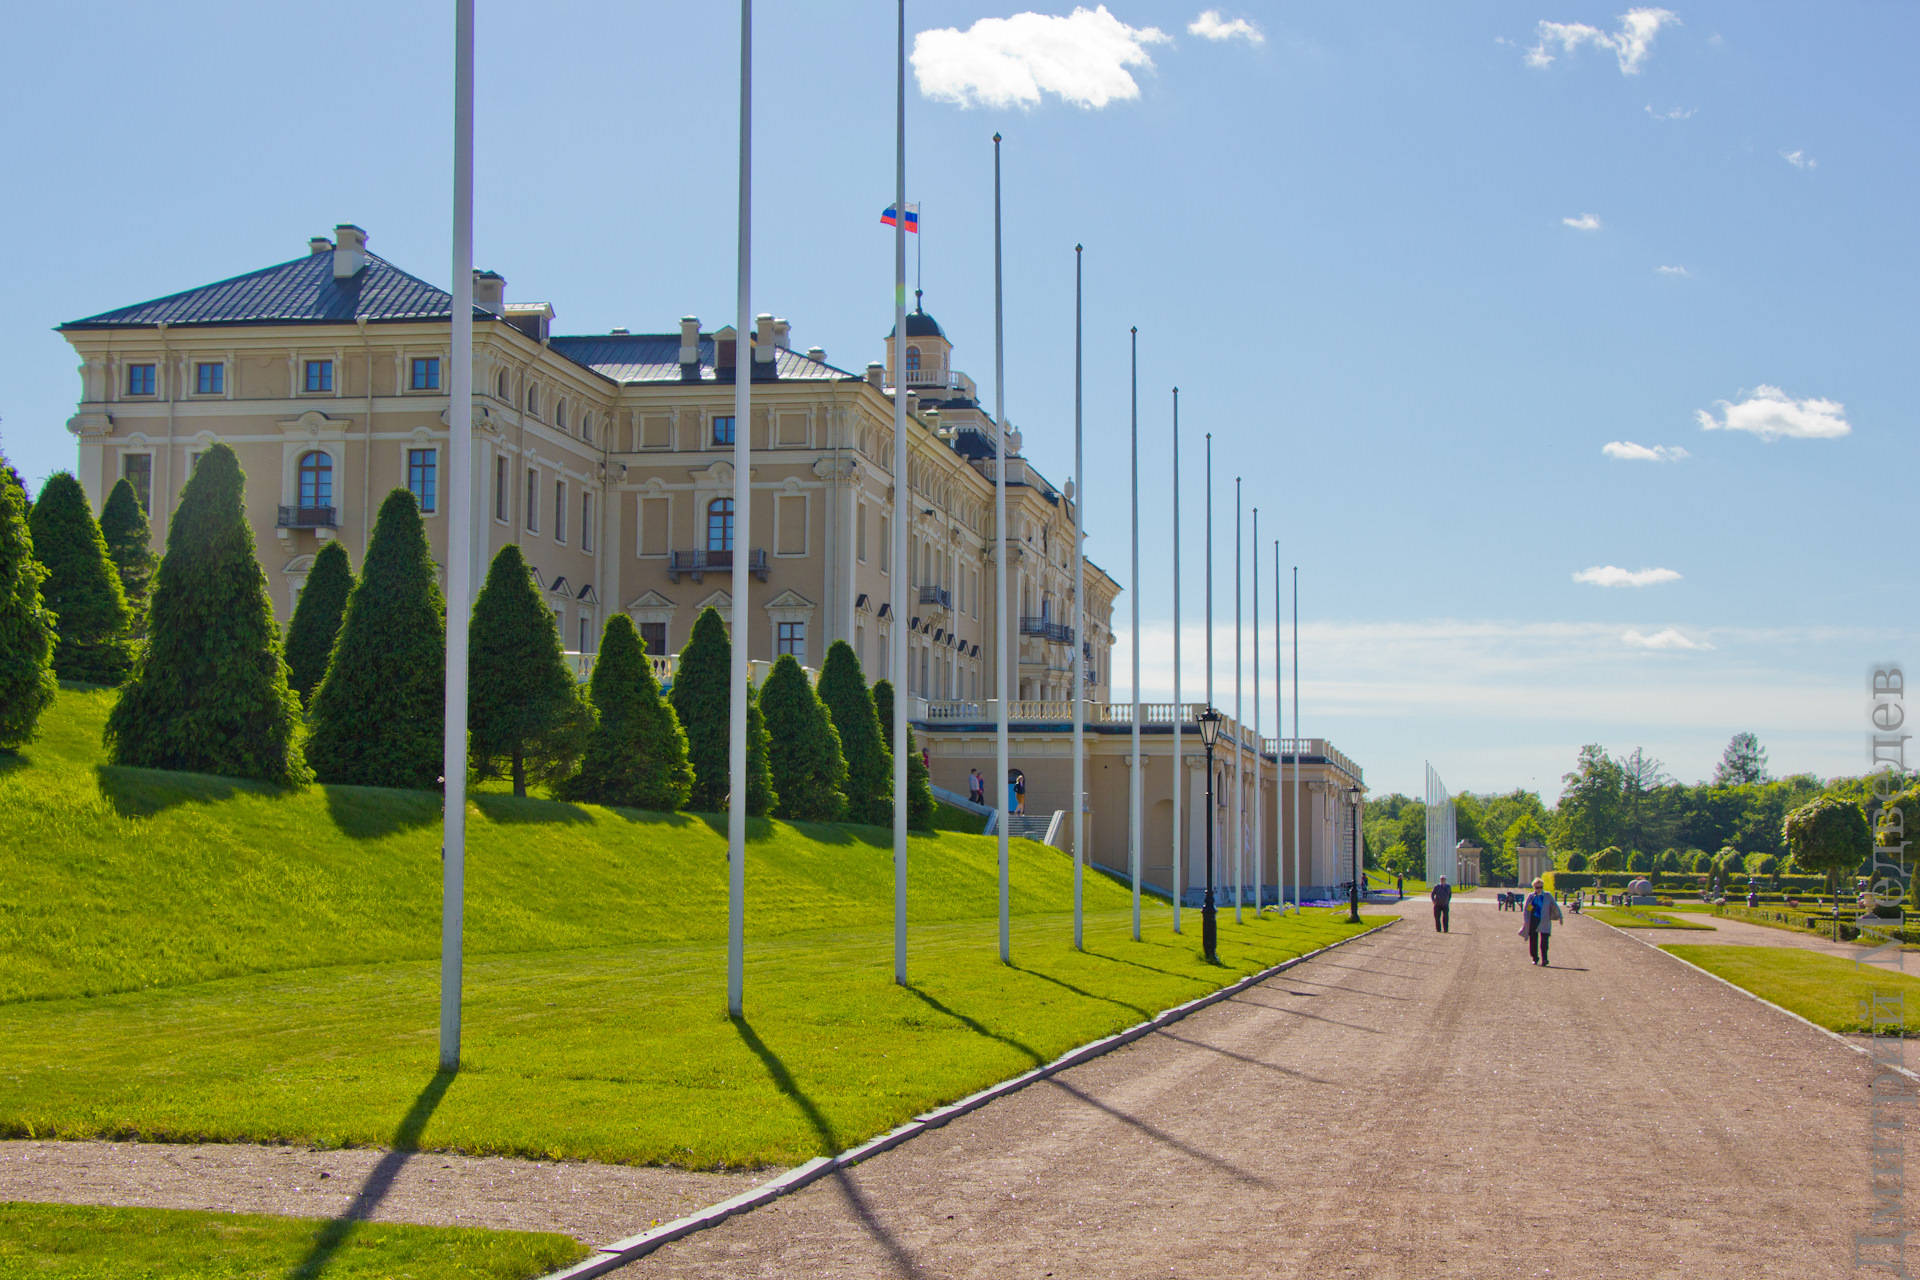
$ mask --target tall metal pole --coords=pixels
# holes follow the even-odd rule
[[[1242,697],[1242,571],[1241,478],[1236,476],[1235,545],[1235,750],[1233,821],[1234,882],[1234,900],[1236,924],[1242,923],[1242,899],[1244,880],[1245,826],[1244,803],[1245,726]]]
[[[474,0],[456,0],[455,136],[449,428],[449,465],[445,698],[442,940],[439,1069],[458,1069],[461,1035],[468,696],[468,628],[471,599],[471,459],[474,104]]]
[[[1074,949],[1083,951],[1083,875],[1085,856],[1085,786],[1084,771],[1085,665],[1082,647],[1085,642],[1084,575],[1084,533],[1083,518],[1086,489],[1083,456],[1082,262],[1084,246],[1076,245],[1075,409],[1074,516],[1074,600],[1072,650],[1073,725],[1072,730],[1073,767],[1074,873]]]
[[[1258,571],[1258,508],[1252,509],[1252,541],[1250,575],[1252,587],[1252,676],[1253,736],[1252,833],[1253,910],[1258,920],[1263,904],[1263,826],[1262,761],[1263,743],[1261,733],[1259,576]]]
[[[1131,444],[1131,554],[1132,674],[1131,753],[1129,807],[1129,867],[1131,877],[1133,940],[1141,941],[1141,919],[1140,896],[1143,849],[1142,832],[1142,811],[1144,788],[1141,733],[1140,657],[1139,479],[1138,438],[1137,326],[1130,329]]]
[[[995,497],[996,557],[995,653],[997,684],[996,769],[994,784],[999,793],[994,807],[1000,809],[998,832],[999,890],[999,941],[1001,962],[1010,964],[1010,878],[1008,777],[1010,773],[1009,723],[1009,661],[1012,655],[1008,616],[1008,581],[1011,571],[1008,559],[1006,492],[1006,430],[1004,383],[1004,322],[1002,260],[1000,134],[994,134],[994,219],[996,442]]]
[[[1211,431],[1206,434],[1205,503],[1204,620],[1205,697],[1206,711],[1214,708],[1213,600],[1213,525],[1211,473]],[[1207,914],[1210,918],[1213,895],[1215,829],[1217,825],[1217,807],[1214,799],[1213,757],[1209,750],[1206,812]]]
[[[909,747],[908,704],[908,533],[911,509],[908,478],[909,449],[904,355],[906,282],[905,121],[906,83],[905,0],[897,0],[897,56],[895,251],[896,276],[894,366],[894,416],[893,541],[891,597],[894,704],[892,735],[894,746],[893,824],[895,896],[894,981],[906,985],[906,920]]]
[[[1286,806],[1284,769],[1285,747],[1283,629],[1280,625],[1278,605],[1280,593],[1279,541],[1274,540],[1275,661],[1276,710],[1275,729],[1279,749],[1276,754],[1276,901],[1284,912],[1286,868],[1285,860]],[[1296,876],[1295,887],[1296,904],[1298,896]]]
[[[751,554],[751,387],[755,358],[750,301],[751,151],[751,58],[752,0],[742,0],[741,13],[737,259],[737,319],[734,365],[735,390],[733,480],[734,533],[732,556],[730,652],[729,789],[728,1005],[730,1017],[743,1017],[744,922],[749,658],[749,561]]]
[[[1293,566],[1293,627],[1292,631],[1293,663],[1293,733],[1295,750],[1293,784],[1293,821],[1295,896],[1295,915],[1300,911],[1300,845],[1301,832],[1300,795],[1301,747],[1299,735],[1299,659],[1298,636],[1298,566]]]
[[[1174,707],[1172,737],[1172,867],[1171,874],[1173,898],[1172,924],[1175,934],[1182,932],[1181,917],[1185,886],[1182,863],[1182,794],[1185,786],[1182,738],[1184,708],[1182,703],[1181,670],[1180,486],[1179,481],[1178,390],[1176,386],[1173,390],[1173,505],[1173,689]]]

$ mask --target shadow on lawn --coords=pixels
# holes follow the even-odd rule
[[[1027,1055],[1033,1064],[1037,1065],[1045,1060],[1040,1052],[1023,1042],[992,1030],[977,1020],[953,1009],[923,989],[910,983],[903,989],[938,1012],[963,1024],[976,1033],[1014,1048]]]
[[[289,1273],[290,1280],[309,1280],[320,1275],[354,1230],[356,1224],[369,1218],[389,1193],[406,1162],[415,1153],[421,1133],[455,1077],[455,1072],[443,1070],[435,1074],[413,1103],[395,1131],[391,1149],[372,1170],[342,1217],[328,1221],[316,1234],[307,1256]]]
[[[442,797],[435,792],[352,785],[324,785],[323,789],[330,818],[341,833],[353,839],[373,839],[440,823],[443,815]]]
[[[282,794],[278,789],[266,784],[200,773],[110,765],[95,765],[95,774],[99,790],[120,817],[152,817],[173,806],[190,803],[213,803],[228,800],[241,793],[251,793],[270,797]]]
[[[498,824],[592,824],[594,819],[585,809],[567,802],[501,794],[480,793],[470,795],[471,802],[491,821]]]
[[[1009,962],[1008,968],[1053,984],[1061,987],[1083,997],[1117,1005],[1137,1013],[1144,1019],[1152,1016],[1151,1012],[1137,1005],[1079,987],[1034,969],[1025,967],[1016,963]]]

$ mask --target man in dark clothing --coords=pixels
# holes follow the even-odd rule
[[[1436,931],[1450,932],[1450,903],[1452,888],[1443,875],[1430,891]]]
[[[1404,900],[1404,874],[1397,876],[1396,880],[1397,896],[1397,900]]]

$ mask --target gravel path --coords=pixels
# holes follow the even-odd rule
[[[1452,933],[1437,936],[1412,902],[1407,923],[1292,971],[1129,1047],[1033,1087],[802,1192],[660,1250],[620,1273],[640,1277],[1006,1277],[1441,1276],[1828,1277],[1851,1275],[1851,1231],[1867,1226],[1868,1063],[1842,1046],[1591,920],[1572,918],[1557,932],[1551,969],[1528,965],[1512,916],[1466,901],[1454,911]]]

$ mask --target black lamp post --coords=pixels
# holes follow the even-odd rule
[[[1213,754],[1223,718],[1219,711],[1209,706],[1198,718],[1207,764],[1206,809],[1206,883],[1202,909],[1203,931],[1203,954],[1208,963],[1217,963],[1216,946],[1217,940],[1216,908],[1214,882],[1214,830],[1215,818]]]
[[[1362,793],[1358,786],[1350,786],[1346,791],[1346,797],[1350,805],[1352,816],[1352,880],[1350,884],[1350,908],[1349,923],[1359,923],[1359,888],[1361,872],[1360,859],[1360,804]]]

